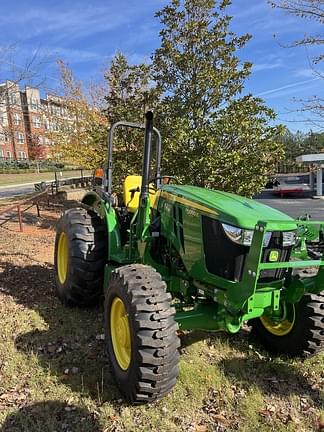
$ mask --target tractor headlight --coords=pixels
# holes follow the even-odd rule
[[[230,239],[234,242],[246,246],[250,246],[252,242],[252,239],[254,231],[240,228],[228,224],[222,223],[222,228],[223,226],[224,231],[228,237]],[[296,241],[296,231],[287,231],[282,233],[282,243],[283,247],[295,245]],[[263,246],[268,247],[271,238],[272,232],[266,232],[264,238]]]
[[[252,242],[252,239],[254,231],[240,228],[228,224],[222,223],[222,226],[225,232],[229,239],[236,243],[246,246],[250,246]],[[272,233],[270,232],[266,232],[264,238],[263,246],[266,247],[268,246],[271,238]]]
[[[288,231],[286,232],[282,232],[282,242],[283,246],[291,246],[295,245],[296,241],[296,232],[294,231]]]

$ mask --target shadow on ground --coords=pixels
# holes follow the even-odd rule
[[[40,217],[37,216],[37,214],[32,213],[29,211],[22,213],[22,218],[23,228],[29,227],[45,229],[54,229],[57,223],[57,217],[51,216],[46,213],[46,217],[41,216],[44,211],[40,210]],[[19,231],[19,225],[17,212],[16,210],[13,212],[11,212],[5,215],[0,218],[0,224],[2,229],[12,231]]]
[[[42,217],[42,210],[40,210],[40,216],[39,218],[36,214],[30,213],[23,213],[23,224],[25,225],[29,225],[34,227],[37,226],[38,228],[47,229],[53,229],[56,227],[57,221],[57,217],[49,216],[47,213],[45,218]]]
[[[227,342],[234,348],[245,351],[249,350],[249,342],[250,332],[242,329],[239,333],[233,334],[229,334],[225,332],[212,332],[197,330],[193,331],[180,334],[181,340],[181,349],[184,349],[195,343],[203,340],[207,340],[207,343],[213,343],[213,341],[218,340],[222,342]]]
[[[48,401],[25,406],[7,417],[0,431],[1,432],[83,432],[99,432],[102,430],[99,424],[87,410],[55,401]]]
[[[323,392],[314,388],[308,380],[303,376],[301,371],[294,365],[287,362],[263,359],[263,360],[252,357],[245,358],[223,359],[218,365],[223,371],[226,376],[239,383],[243,387],[248,387],[252,384],[258,387],[263,394],[271,395],[286,396],[294,395],[301,396],[307,395],[312,401],[315,407],[319,408],[323,408],[324,400]]]
[[[271,358],[266,355],[262,356],[259,352],[263,352],[262,348],[254,338],[249,333],[249,331],[241,330],[238,334],[230,335],[222,332],[216,333],[211,333],[199,331],[190,332],[181,336],[181,349],[183,350],[194,343],[202,340],[206,340],[208,344],[214,345],[218,341],[229,344],[233,348],[244,353],[244,357],[239,357],[227,358],[220,360],[211,361],[211,363],[220,368],[229,379],[240,385],[240,387],[248,389],[252,384],[258,387],[262,394],[284,396],[294,395],[301,396],[306,395],[310,397],[315,407],[324,409],[324,393],[312,385],[292,361],[290,358]],[[258,351],[258,357],[256,357],[255,346]]]
[[[38,313],[36,329],[27,333],[19,335],[20,329],[16,329],[18,335],[15,341],[16,348],[27,355],[36,354],[40,365],[51,374],[56,376],[74,391],[97,400],[101,403],[120,397],[111,375],[104,355],[103,332],[102,324],[103,316],[101,307],[91,309],[65,308],[56,297],[53,266],[49,264],[39,265],[16,266],[9,262],[1,262],[0,267],[2,271],[2,279],[6,284],[0,284],[0,292],[12,296],[18,304],[22,304],[27,308]]]

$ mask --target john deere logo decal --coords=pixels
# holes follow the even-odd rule
[[[279,257],[279,252],[275,250],[274,250],[270,252],[269,259],[270,262],[274,262],[278,261]]]

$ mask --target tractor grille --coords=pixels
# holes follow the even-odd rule
[[[249,246],[244,246],[236,243],[230,240],[225,233],[220,222],[206,216],[202,216],[202,222],[203,242],[206,267],[208,272],[232,281],[240,281],[242,276],[243,269],[246,257],[249,251]],[[262,262],[269,262],[269,256],[271,251],[275,250],[279,252],[279,261],[283,262],[289,260],[292,247],[282,247],[282,234],[279,232],[273,232],[268,246],[263,249]],[[275,269],[273,270],[264,270],[260,273],[259,282],[268,282],[284,278],[285,269]]]

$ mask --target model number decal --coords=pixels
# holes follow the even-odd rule
[[[198,217],[199,215],[199,214],[195,209],[188,207],[186,209],[186,214],[189,216],[194,217]]]

